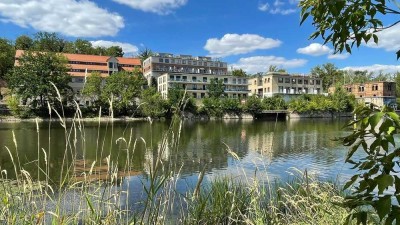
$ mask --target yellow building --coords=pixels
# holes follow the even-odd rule
[[[287,95],[310,94],[323,94],[322,82],[321,78],[311,77],[312,76],[292,75],[287,74],[289,73],[277,72],[269,72],[265,74],[253,77],[248,79],[250,94],[255,95],[261,97],[271,97],[276,94]]]

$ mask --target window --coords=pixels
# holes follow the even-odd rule
[[[267,83],[270,83],[270,78],[267,78]]]
[[[392,84],[387,84],[387,89],[388,91],[392,91]]]
[[[170,80],[174,80],[174,76],[172,75],[170,75]]]
[[[372,86],[372,91],[377,91],[378,90],[378,86],[379,85],[375,84],[373,85]]]
[[[285,78],[285,83],[290,83],[290,78]]]
[[[207,66],[207,62],[204,62],[203,65],[206,66]]]
[[[224,83],[228,83],[228,78],[224,78]]]
[[[267,90],[268,94],[270,91],[270,87],[268,87]]]
[[[320,80],[316,80],[316,85],[320,85],[321,83],[321,81]]]
[[[186,64],[186,60],[182,60],[182,64]]]
[[[254,85],[258,84],[257,83],[256,79],[255,81],[254,79]]]
[[[193,61],[193,65],[197,65],[197,61]]]
[[[348,92],[352,92],[352,88],[350,87],[348,87],[346,88]]]
[[[302,79],[298,79],[298,84],[302,84],[303,82],[303,80]]]
[[[292,84],[296,84],[296,79],[292,79]]]
[[[184,81],[188,80],[187,79],[187,76],[183,76],[182,79]]]
[[[359,86],[358,91],[360,92],[364,92],[364,86]]]
[[[169,59],[165,59],[165,63],[169,63]]]
[[[163,62],[163,58],[159,58],[159,62],[162,63]]]
[[[175,59],[171,59],[171,63],[175,63]]]
[[[306,79],[304,79],[304,84],[307,85],[308,85],[308,80]]]
[[[283,90],[283,86],[278,86],[278,91],[279,93],[283,93],[284,91]]]
[[[278,79],[278,83],[283,83],[283,78],[279,77]]]
[[[310,80],[309,84],[312,85],[314,85],[314,80]]]
[[[207,82],[207,77],[203,77],[203,82]]]

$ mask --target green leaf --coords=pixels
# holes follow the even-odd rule
[[[396,52],[397,57],[397,61],[400,57],[400,50]]]
[[[368,216],[367,212],[363,211],[359,211],[361,212],[357,212],[356,215],[357,220],[357,224],[361,224],[362,223],[363,225],[367,225],[367,214]]]
[[[352,184],[353,186],[353,183],[357,180],[358,176],[359,175],[355,175],[350,179],[351,180],[347,182],[343,188],[345,190],[351,186]]]
[[[393,176],[387,174],[383,174],[376,177],[376,181],[378,185],[378,194],[383,194],[383,191],[388,188],[388,187],[393,185],[394,181],[394,180]]]
[[[394,182],[395,184],[395,194],[399,194],[400,192],[400,178],[398,176],[394,176],[395,180]]]
[[[379,112],[373,115],[374,116],[369,117],[368,121],[371,126],[371,130],[373,130],[379,122],[384,114],[385,113]]]
[[[376,202],[375,208],[380,219],[382,221],[383,218],[390,213],[391,207],[391,199],[389,195],[379,198]]]
[[[309,12],[305,12],[307,13],[302,14],[302,18],[300,24],[300,25],[303,24],[304,21],[306,20],[310,13]]]
[[[378,44],[378,36],[375,34],[371,35],[373,36],[374,42],[376,44]]]

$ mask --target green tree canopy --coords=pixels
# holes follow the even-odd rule
[[[351,53],[351,49],[355,43],[358,48],[363,42],[367,43],[371,40],[378,44],[378,37],[376,33],[393,26],[400,22],[397,17],[394,21],[385,21],[385,26],[382,21],[383,16],[391,14],[398,15],[400,14],[399,6],[397,1],[385,0],[355,0],[347,1],[343,0],[335,1],[300,0],[302,23],[311,15],[313,20],[312,24],[316,27],[316,31],[309,37],[313,39],[320,37],[327,43],[331,43],[335,49],[335,53],[345,51]],[[397,60],[400,56],[400,49],[397,53]]]
[[[107,56],[122,57],[123,57],[124,53],[122,49],[122,47],[118,46],[109,46],[111,47],[107,48],[106,53]]]
[[[20,35],[22,36],[17,37],[15,41],[15,49],[20,50],[30,50],[33,46],[33,39],[28,36],[24,35]]]
[[[85,85],[84,86],[81,92],[83,96],[84,96],[90,99],[92,103],[96,102],[100,97],[101,96],[102,80],[101,76],[99,72],[92,72],[86,79]]]
[[[11,68],[12,70],[12,68],[14,64],[14,60],[15,52],[14,48],[9,40],[4,39],[0,38],[0,79],[4,78],[4,77]]]
[[[315,66],[317,67],[312,68],[311,73],[312,75],[317,76],[322,79],[322,85],[324,90],[326,91],[330,87],[338,83],[342,83],[343,85],[343,71],[339,70],[334,64],[330,63],[326,63],[326,64]]]
[[[67,63],[67,59],[55,53],[47,52],[48,53],[40,52],[34,52],[27,51],[18,59],[18,64],[6,77],[9,87],[12,91],[12,93],[17,94],[23,101],[30,100],[31,107],[35,108],[39,107],[43,108],[47,108],[47,101],[51,104],[55,104],[57,96],[57,92],[51,83],[52,82],[57,88],[62,97],[66,98],[71,95],[71,88],[68,83],[72,80],[68,72]]]
[[[35,34],[34,43],[34,50],[38,51],[53,52],[63,52],[63,50],[65,46],[66,41],[58,35],[55,33],[41,32],[39,32]]]
[[[145,48],[141,50],[140,51],[138,55],[138,56],[140,59],[143,64],[143,61],[152,56],[154,56],[154,54],[151,49],[150,49],[146,47],[147,48]]]
[[[145,83],[145,79],[141,76],[133,75],[133,73],[125,72],[118,72],[113,74],[106,78],[104,87],[103,87],[101,95],[102,101],[107,104],[112,98],[113,102],[113,109],[116,115],[121,114],[128,115],[133,108],[136,104],[135,98],[140,96],[142,88]]]
[[[223,81],[222,79],[218,80],[217,78],[214,78],[210,79],[210,84],[208,86],[208,94],[210,98],[217,98],[221,97],[224,93],[224,86]]]
[[[247,75],[245,71],[241,69],[234,69],[233,71],[232,69],[232,74],[233,76],[246,77]]]

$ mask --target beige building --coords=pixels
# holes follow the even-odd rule
[[[291,95],[302,94],[323,94],[322,80],[319,78],[309,76],[295,75],[289,75],[288,73],[276,72],[269,72],[265,74],[253,77],[248,80],[249,85],[248,85],[251,95],[256,95],[262,97],[271,97],[277,94]]]
[[[227,64],[218,60],[214,60],[210,57],[201,57],[203,56],[194,57],[190,55],[175,55],[168,53],[159,53],[154,56],[147,58],[143,63],[143,74],[150,84],[152,77],[157,78],[161,75],[167,73],[176,74],[174,73],[187,74],[216,75],[228,75]]]
[[[208,87],[212,79],[222,80],[224,87],[225,95],[229,98],[247,98],[249,93],[247,77],[238,77],[230,75],[221,75],[205,74],[183,73],[165,73],[157,77],[158,90],[164,98],[167,98],[169,89],[178,86],[185,89],[192,97],[199,99],[208,96]]]
[[[372,103],[378,106],[383,106],[385,105],[397,109],[396,96],[396,82],[380,81],[370,81],[370,82],[350,84],[347,84],[343,86],[344,89],[355,96],[358,102],[363,103]],[[333,87],[329,88],[329,93],[333,93],[336,89]]]
[[[190,55],[175,55],[167,53],[159,53],[154,56],[147,58],[143,63],[143,73],[149,84],[150,84],[152,79],[156,79],[158,90],[164,98],[168,98],[168,90],[178,86],[187,90],[188,93],[193,97],[198,99],[205,98],[208,94],[208,87],[212,79],[222,80],[225,90],[225,95],[230,98],[247,98],[249,92],[248,87],[247,77],[236,77],[228,74],[227,63],[207,57],[200,56],[194,57]]]

